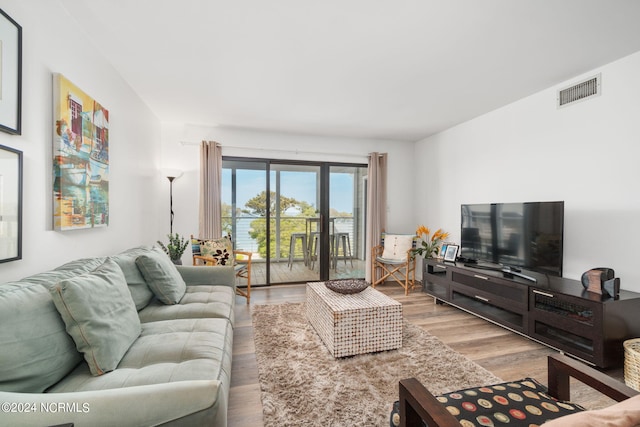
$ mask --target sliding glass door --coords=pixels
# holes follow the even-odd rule
[[[267,164],[263,162],[258,162],[238,160],[223,160],[222,183],[222,228],[223,234],[231,234],[235,250],[252,252],[252,274],[251,283],[257,285],[267,283],[266,272],[264,268],[255,268],[254,266],[264,264],[266,253],[264,246],[267,237],[260,238],[256,233],[266,229],[267,207],[265,194],[267,186]]]
[[[317,224],[318,224],[321,188],[320,176],[322,171],[319,165],[270,163],[270,185],[272,200],[271,219],[269,271],[270,283],[282,283],[320,280],[321,269],[319,255],[323,249]]]
[[[257,159],[223,158],[223,189],[222,200],[223,231],[232,234],[236,249],[252,252],[252,285],[264,285],[280,283],[296,283],[341,278],[364,278],[364,248],[365,188],[366,166],[305,162],[292,162]]]
[[[365,249],[366,187],[367,167],[362,165],[330,165],[330,189],[329,198],[330,208],[329,212],[331,234],[330,238],[331,246],[330,250],[331,268],[329,274],[330,279],[359,278],[365,278]]]

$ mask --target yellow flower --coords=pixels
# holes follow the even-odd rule
[[[449,233],[446,233],[441,230],[443,229],[438,229],[434,234],[431,239],[432,241],[439,240],[443,240],[449,237]]]
[[[420,225],[416,231],[416,235],[420,236],[424,235],[428,236],[430,233],[430,232],[429,228],[425,227],[424,225]]]
[[[414,255],[418,254],[423,256],[426,258],[431,257],[434,253],[437,254],[439,250],[439,246],[441,242],[449,237],[449,233],[445,232],[441,229],[436,230],[432,236],[430,229],[421,224],[416,230],[416,235],[420,237],[422,241],[421,246],[413,250]]]

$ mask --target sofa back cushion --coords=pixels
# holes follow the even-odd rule
[[[141,330],[140,321],[123,273],[115,261],[109,259],[93,272],[63,280],[50,289],[54,303],[66,326],[66,330],[73,339],[78,350],[82,352],[92,374],[101,375],[115,369],[123,356],[140,334]]]
[[[66,272],[65,277],[69,277],[89,272],[94,270],[104,263],[107,257],[93,257],[89,258],[82,258],[70,261],[55,268],[54,271]],[[38,274],[29,278],[31,280],[40,276],[40,274]],[[44,273],[45,275],[48,273]]]
[[[157,299],[166,304],[177,304],[184,295],[186,291],[186,283],[171,260],[160,248],[154,247],[152,250],[137,257],[136,263],[147,283],[153,292]]]
[[[0,284],[0,390],[5,391],[36,393],[42,392],[67,375],[82,359],[82,355],[77,352],[73,341],[66,331],[64,323],[55,307],[48,289],[43,284],[53,284],[66,275],[62,273],[50,273],[37,275],[37,279],[31,282],[26,279],[22,281]]]
[[[137,310],[140,311],[150,303],[154,296],[152,290],[150,289],[136,264],[136,258],[141,255],[147,253],[152,250],[150,246],[144,246],[130,249],[111,257],[120,267],[124,275]]]

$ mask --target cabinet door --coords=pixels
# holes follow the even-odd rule
[[[488,297],[496,298],[513,307],[523,311],[527,311],[528,291],[528,286],[519,284],[503,278],[471,271],[463,270],[457,270],[452,272],[452,281],[457,284],[461,284],[474,289]]]
[[[423,291],[438,299],[445,301],[450,301],[450,270],[447,265],[430,260],[424,260],[423,265]]]
[[[527,308],[528,287],[494,276],[479,273],[471,270],[456,269],[451,272],[451,303],[468,310],[482,317],[495,322],[505,327],[521,333],[525,333],[527,324]]]
[[[545,290],[530,288],[530,316],[529,335],[554,347],[601,366],[602,346],[601,332],[602,318],[602,305],[583,299],[568,296]]]

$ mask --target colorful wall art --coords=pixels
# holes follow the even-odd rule
[[[55,123],[53,147],[53,167],[54,171],[53,184],[54,206],[53,205],[54,229],[63,231],[107,226],[109,221],[109,115],[108,111],[92,98],[60,74],[54,74],[54,117]]]

